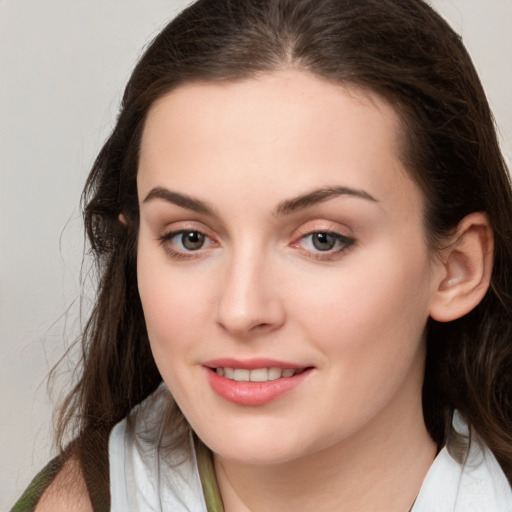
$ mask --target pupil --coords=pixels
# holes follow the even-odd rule
[[[313,235],[313,239],[312,241],[315,248],[321,251],[331,250],[334,246],[336,242],[336,238],[334,235],[327,233],[317,233]]]
[[[185,248],[189,250],[196,250],[201,248],[204,243],[204,235],[198,232],[187,232],[182,235],[182,243]]]

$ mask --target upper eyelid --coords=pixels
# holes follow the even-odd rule
[[[332,221],[324,219],[316,219],[301,223],[298,227],[294,228],[289,234],[292,243],[302,238],[314,233],[329,233],[345,239],[355,240],[353,230],[347,225],[336,221]],[[215,229],[208,228],[202,221],[192,220],[183,220],[167,223],[163,228],[156,230],[157,239],[169,238],[180,233],[190,231],[196,231],[204,235],[219,244],[221,238],[230,237],[227,233],[224,236]]]
[[[353,245],[356,241],[354,237],[346,235],[334,231],[320,230],[316,230],[318,231],[313,231],[306,233],[298,238],[293,243],[297,243],[297,242],[315,234],[323,233],[331,235],[335,237],[340,241],[348,244],[346,245]]]
[[[309,221],[302,223],[299,227],[294,230],[293,236],[296,237],[305,236],[312,233],[326,232],[336,234],[348,238],[353,238],[353,230],[348,225],[323,219],[316,219],[318,220]]]
[[[199,258],[204,251],[207,250],[209,245],[218,245],[218,243],[208,235],[197,229],[191,229],[181,228],[183,229],[170,230],[166,233],[163,234],[158,237],[158,241],[166,253],[175,259],[182,260],[187,260]],[[199,232],[204,235],[206,239],[211,242],[195,250],[190,250],[178,248],[172,241],[176,236],[182,235],[188,232]]]
[[[204,231],[197,229],[192,229],[182,228],[180,229],[170,230],[161,234],[158,238],[162,241],[168,241],[179,235],[184,234],[188,232],[195,232],[200,233],[213,242],[218,243],[215,239]]]
[[[178,221],[176,222],[169,223],[157,231],[158,235],[158,238],[162,238],[188,231],[191,232],[196,231],[214,240],[213,231],[207,227],[203,224],[199,222],[195,221]]]
[[[299,238],[303,238],[316,234],[329,234],[341,239],[351,240],[355,239],[353,237],[336,231],[328,230],[315,230],[306,233]]]

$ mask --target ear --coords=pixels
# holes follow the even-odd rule
[[[484,296],[489,286],[492,271],[494,242],[491,226],[485,214],[481,213],[472,213],[465,217],[459,224],[457,230],[448,246],[439,253],[439,271],[430,303],[430,317],[440,322],[447,322],[460,318],[477,306]]]
[[[125,226],[127,226],[128,222],[124,214],[121,213],[118,215],[118,219],[121,224]]]

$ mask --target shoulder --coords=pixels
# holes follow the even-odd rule
[[[93,512],[93,508],[90,500],[85,481],[80,468],[80,463],[76,457],[70,457],[64,464],[52,482],[42,495],[35,509],[35,512]]]

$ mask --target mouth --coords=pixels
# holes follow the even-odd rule
[[[305,371],[307,368],[298,369],[292,368],[281,368],[275,367],[250,369],[225,367],[218,367],[213,369],[217,374],[229,380],[240,382],[265,382],[277,380],[283,378],[290,378]]]
[[[208,376],[208,380],[213,391],[222,398],[234,404],[248,406],[260,406],[271,402],[298,387],[312,374],[315,368],[311,366],[300,366],[294,364],[265,359],[246,361],[236,361],[232,359],[224,359],[222,360],[212,361],[204,365]]]

